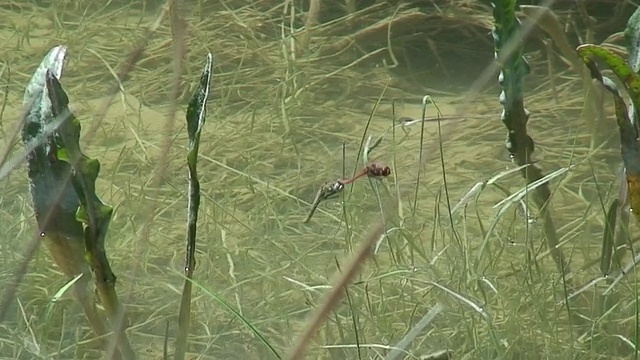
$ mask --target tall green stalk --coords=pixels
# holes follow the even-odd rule
[[[187,240],[186,248],[185,277],[179,313],[179,331],[176,341],[175,360],[184,360],[186,352],[190,321],[191,307],[192,281],[195,264],[196,231],[200,199],[200,186],[197,173],[197,163],[201,132],[205,122],[206,114],[206,105],[209,94],[213,61],[212,56],[209,52],[197,89],[188,106],[186,118],[189,141],[189,151],[187,157],[187,161],[189,172],[189,190]]]
[[[534,165],[531,158],[534,151],[534,142],[527,132],[527,124],[530,114],[524,107],[523,92],[523,82],[529,71],[529,66],[523,56],[523,45],[522,40],[524,35],[521,31],[520,23],[515,14],[516,8],[516,0],[491,0],[493,7],[494,27],[492,33],[494,39],[495,55],[501,69],[499,80],[502,91],[500,95],[500,102],[503,107],[501,119],[508,131],[506,146],[512,160],[519,166],[523,166],[520,171],[527,184],[531,184],[543,177],[542,170]],[[549,206],[551,194],[548,183],[537,187],[531,191],[531,199],[539,210],[539,216],[543,223],[543,228],[548,247],[560,272],[565,273],[568,269],[563,253],[558,247],[559,241]]]

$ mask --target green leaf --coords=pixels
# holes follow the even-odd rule
[[[95,274],[100,280],[111,284],[115,283],[115,276],[111,270],[104,247],[104,242],[112,214],[112,208],[104,204],[97,195],[95,191],[95,182],[99,174],[100,166],[98,160],[89,158],[81,152],[79,142],[81,127],[79,122],[68,108],[69,99],[58,80],[51,71],[46,71],[46,87],[51,104],[52,113],[56,116],[62,117],[63,121],[56,132],[60,140],[57,155],[69,164],[74,170],[71,177],[72,183],[79,200],[79,206],[76,212],[76,218],[84,224],[84,232],[85,246],[87,253],[87,259],[91,260],[91,265],[94,270],[100,269],[101,274]]]
[[[25,112],[21,136],[27,152],[27,159],[28,175],[34,210],[40,231],[46,234],[51,233],[57,233],[61,238],[82,239],[83,235],[82,226],[75,218],[75,213],[79,205],[79,199],[69,179],[73,170],[65,159],[67,155],[62,146],[56,132],[63,119],[54,114],[46,87],[46,74],[50,73],[57,77],[62,76],[63,66],[67,51],[66,46],[58,46],[50,50],[32,76],[25,90],[23,101]]]
[[[628,56],[628,60],[630,65],[634,72],[638,73],[640,69],[640,8],[636,8],[635,12],[631,16],[628,21],[624,34],[627,44]]]
[[[206,59],[206,63],[199,81],[196,91],[188,105],[186,117],[187,121],[187,128],[189,140],[189,144],[188,163],[194,165],[197,160],[197,156],[201,131],[206,119],[206,104],[209,96],[212,71],[213,59],[211,53],[209,53]]]
[[[627,44],[628,62],[634,72],[639,74],[640,68],[640,8],[637,8],[631,17],[629,19],[624,34]],[[630,112],[633,124],[638,124],[640,121],[640,116],[638,113],[638,108],[633,102]]]
[[[606,219],[603,237],[601,256],[601,270],[603,275],[608,275],[610,271],[612,258],[614,250],[614,241],[617,217],[618,199],[616,199],[611,204],[606,215]]]
[[[619,129],[623,151],[622,156],[628,158],[629,162],[628,166],[632,169],[636,168],[640,171],[640,163],[634,164],[635,155],[631,154],[628,157],[624,150],[632,149],[635,146],[637,146],[638,130],[637,126],[634,126],[630,120],[626,103],[614,82],[610,79],[602,75],[594,62],[590,57],[586,56],[587,57],[581,57],[589,70],[591,77],[601,83],[606,90],[613,95],[616,119]]]
[[[630,201],[630,206],[636,219],[640,222],[640,145],[638,123],[630,120],[626,104],[615,83],[609,78],[602,76],[592,58],[594,48],[583,45],[577,49],[582,59],[589,69],[591,76],[602,84],[607,91],[613,95],[616,119],[619,130],[621,143],[621,155],[624,163]],[[617,64],[617,67],[627,71],[630,76],[637,76],[637,74],[633,73],[626,64],[620,62],[621,57],[610,57],[610,62]],[[597,50],[595,51],[604,56],[610,56],[606,53]]]
[[[598,45],[590,44],[586,44],[578,47],[577,50],[583,60],[588,66],[594,57],[603,61],[613,72],[623,84],[629,94],[636,109],[640,108],[640,77],[622,57],[607,48]]]

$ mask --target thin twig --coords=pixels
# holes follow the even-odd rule
[[[184,61],[186,54],[186,46],[185,42],[186,36],[186,31],[188,24],[184,17],[184,5],[182,0],[170,0],[169,7],[174,56],[173,57],[173,75],[171,91],[169,97],[169,107],[165,121],[165,125],[163,141],[160,150],[156,176],[154,183],[158,185],[162,182],[165,174],[168,163],[168,154],[171,147],[175,122],[175,115],[177,111],[177,105],[180,94],[180,85],[184,69]]]
[[[373,247],[378,240],[384,233],[384,227],[382,222],[379,222],[365,240],[341,273],[338,273],[331,289],[320,306],[313,314],[310,318],[305,329],[301,334],[288,354],[284,359],[293,360],[302,359],[305,352],[311,341],[322,324],[328,316],[338,305],[344,296],[346,288],[352,281],[362,266],[369,258],[373,256]]]

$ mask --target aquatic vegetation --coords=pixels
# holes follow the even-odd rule
[[[516,7],[516,0],[501,0],[492,2],[495,22],[493,33],[496,52],[496,57],[501,69],[499,82],[502,89],[500,96],[500,102],[503,107],[501,119],[508,131],[507,136],[506,146],[511,158],[520,168],[520,172],[529,185],[538,181],[544,177],[541,170],[531,161],[534,150],[534,140],[527,134],[527,125],[530,115],[529,111],[524,108],[523,82],[529,71],[529,66],[523,55],[522,33],[520,29],[520,22],[515,15]],[[546,182],[532,190],[532,198],[540,213],[543,223],[547,245],[551,252],[560,272],[565,272],[567,264],[562,251],[558,246],[559,242],[549,204],[551,192]]]
[[[628,60],[610,49],[599,45],[589,44],[581,45],[577,50],[581,58],[590,70],[591,77],[596,80],[613,96],[615,115],[620,137],[620,151],[624,167],[622,174],[626,181],[622,180],[620,184],[619,198],[613,201],[608,212],[602,254],[602,269],[604,276],[609,274],[612,262],[620,268],[615,277],[614,284],[618,282],[640,260],[636,256],[631,263],[622,268],[621,263],[621,257],[628,249],[627,238],[623,236],[615,237],[616,231],[628,233],[628,214],[631,209],[636,221],[640,221],[640,130],[638,109],[640,109],[640,41],[640,9],[637,9],[629,20],[624,34],[627,41]],[[620,81],[629,97],[631,103],[628,107],[626,102],[614,81],[602,75],[595,62],[596,58],[601,60],[614,74]],[[618,230],[617,217],[621,218],[621,226]]]
[[[59,45],[50,51],[34,74],[25,92],[26,115],[22,135],[26,148],[34,148],[27,153],[32,197],[41,234],[61,269],[70,277],[83,275],[75,285],[77,297],[82,304],[88,319],[97,335],[106,335],[105,330],[91,299],[88,283],[92,273],[102,303],[117,339],[111,343],[117,346],[123,357],[131,360],[135,355],[124,330],[128,321],[115,289],[116,277],[111,270],[104,244],[113,209],[101,201],[95,191],[95,183],[101,167],[98,160],[89,158],[80,151],[80,124],[68,107],[70,101],[57,78],[61,76],[67,48]],[[106,351],[110,358],[114,349]]]
[[[40,232],[59,267],[71,278],[79,276],[74,284],[75,294],[85,311],[86,316],[97,335],[104,336],[108,334],[92,299],[89,283],[91,277],[95,279],[96,288],[111,324],[111,329],[116,335],[116,339],[106,346],[108,358],[120,356],[125,359],[134,359],[136,355],[129,342],[125,330],[129,323],[125,310],[116,293],[116,277],[112,271],[105,247],[105,239],[114,208],[102,203],[96,192],[95,183],[100,171],[100,161],[88,157],[82,152],[79,145],[81,126],[79,121],[69,109],[69,99],[58,79],[61,77],[67,50],[66,46],[57,46],[47,54],[27,85],[24,102],[26,109],[22,137],[26,148],[31,192]],[[195,263],[196,231],[200,197],[200,189],[197,172],[197,161],[200,137],[205,120],[212,70],[212,56],[209,54],[196,92],[187,109],[187,127],[189,138],[189,151],[187,157],[189,176],[188,234],[186,247],[185,282],[179,316],[180,330],[176,347],[176,358],[184,358],[189,329],[192,279]]]
[[[3,154],[0,171],[4,187],[0,219],[7,224],[4,235],[22,240],[0,244],[4,265],[0,280],[8,279],[0,305],[0,354],[15,358],[200,358],[507,359],[628,358],[637,352],[637,297],[634,259],[626,264],[637,220],[620,232],[627,197],[619,194],[611,170],[621,155],[588,138],[594,129],[580,117],[589,118],[591,90],[610,85],[591,59],[607,53],[585,46],[587,67],[575,49],[575,33],[559,26],[566,18],[547,8],[524,7],[529,19],[544,10],[547,32],[564,57],[567,70],[555,72],[549,62],[559,59],[549,42],[524,45],[528,28],[518,23],[516,1],[496,1],[493,14],[486,1],[434,0],[420,6],[348,1],[334,9],[334,2],[168,2],[151,17],[125,1],[97,4],[83,0],[41,11],[54,19],[55,34],[21,33],[22,38],[0,63],[0,79],[22,92],[33,67],[52,42],[68,44],[72,63],[61,77],[67,47],[56,48],[45,59],[48,69],[36,70],[40,83],[27,93],[46,105],[37,109],[30,103],[32,121],[24,124],[32,133],[18,152]],[[63,285],[50,263],[35,257],[25,233],[43,226],[50,226],[38,234],[69,282]],[[30,174],[48,169],[31,201],[23,205],[27,179],[15,170],[24,157]],[[455,75],[475,82],[463,97],[441,93]],[[636,131],[630,114],[620,128],[629,146],[622,151],[633,162]],[[481,91],[494,82],[500,67],[501,105]],[[64,295],[69,288],[76,292],[93,332]],[[430,73],[416,72],[407,60],[416,48]],[[614,99],[620,122],[627,110],[621,85]],[[437,116],[426,117],[427,93],[438,99]],[[0,122],[6,149],[12,147],[10,130]],[[10,91],[2,104],[12,110],[16,101]],[[53,221],[45,222],[52,204],[59,205]],[[508,152],[499,144],[506,126]],[[76,14],[85,2],[89,4],[81,19]],[[89,281],[93,277],[99,291],[93,295]],[[474,45],[451,56],[450,49]],[[502,105],[501,125],[494,113]],[[340,194],[340,201],[324,201]],[[396,76],[409,69],[410,77]]]
[[[591,128],[592,136],[591,147],[598,146],[607,139],[602,130],[606,128],[606,116],[603,109],[604,104],[603,93],[600,88],[593,83],[588,68],[583,64],[567,36],[562,20],[548,7],[531,5],[520,5],[519,9],[542,30],[546,33],[569,64],[572,71],[578,75],[582,83],[581,88],[584,100],[581,115],[582,120]],[[552,59],[553,47],[549,45],[546,49],[549,65],[549,83],[554,94],[555,103],[560,103],[554,77],[554,69]],[[585,42],[593,42],[594,31],[588,27],[580,37]],[[579,17],[588,22],[588,15],[585,11],[579,11]],[[585,7],[582,2],[577,7]]]
[[[201,134],[206,118],[206,107],[211,85],[213,62],[213,56],[209,53],[197,88],[188,106],[186,117],[189,140],[189,149],[187,157],[187,162],[189,173],[187,243],[186,241],[185,280],[182,292],[182,296],[178,319],[179,331],[176,342],[175,359],[184,359],[187,348],[187,341],[191,317],[192,287],[192,280],[196,262],[195,258],[196,244],[196,234],[198,215],[200,204],[200,183],[198,177],[197,165]]]
[[[79,151],[77,134],[79,127],[73,121],[66,105],[68,101],[57,80],[62,75],[63,65],[67,50],[65,46],[57,46],[49,52],[33,75],[25,91],[24,102],[26,107],[24,125],[22,131],[22,139],[28,150],[27,155],[31,193],[40,235],[49,249],[55,262],[69,278],[82,275],[74,285],[74,293],[83,307],[86,316],[97,335],[105,335],[107,332],[94,304],[89,287],[92,270],[85,260],[85,250],[87,245],[92,246],[90,255],[97,261],[93,264],[100,273],[103,285],[115,283],[115,278],[111,271],[104,255],[104,250],[100,251],[110,216],[111,209],[103,205],[96,197],[91,188],[85,188],[83,176],[96,177],[100,166],[95,162],[91,168],[87,167],[85,161],[81,164],[75,159],[71,161],[70,156],[85,157]],[[87,202],[104,208],[96,211],[87,212]],[[89,219],[87,215],[91,215],[91,223],[87,224]],[[64,129],[59,134],[57,129]],[[3,310],[1,318],[6,314]],[[81,196],[86,193],[89,197]]]

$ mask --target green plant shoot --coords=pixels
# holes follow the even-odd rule
[[[46,71],[46,87],[51,107],[52,115],[63,119],[55,134],[58,141],[55,156],[59,161],[68,163],[72,168],[71,182],[79,200],[79,205],[77,209],[76,218],[83,226],[83,233],[86,261],[89,265],[94,275],[97,290],[117,338],[115,343],[121,352],[122,356],[127,359],[135,359],[135,355],[124,331],[128,322],[122,305],[119,301],[115,288],[116,278],[111,269],[104,244],[113,209],[101,201],[95,191],[95,182],[99,174],[100,168],[99,160],[88,157],[82,153],[79,144],[81,126],[77,119],[68,109],[69,99],[55,75],[51,70]]]
[[[200,185],[197,172],[197,163],[201,132],[206,118],[206,106],[210,90],[213,60],[211,53],[209,53],[196,91],[189,103],[186,116],[189,141],[188,149],[187,162],[189,175],[187,241],[186,248],[185,277],[179,314],[179,331],[176,342],[175,360],[181,360],[185,358],[189,328],[191,308],[192,278],[195,265],[196,230],[200,200]]]
[[[520,23],[515,14],[516,0],[503,0],[501,1],[492,1],[493,6],[494,26],[492,32],[496,54],[496,58],[501,68],[499,79],[502,90],[499,98],[503,108],[501,119],[508,131],[507,140],[507,148],[511,155],[525,151],[529,153],[533,152],[533,142],[526,132],[526,125],[530,114],[524,107],[523,96],[523,86],[524,78],[529,74],[529,66],[523,56],[522,44],[517,40],[521,38]]]
[[[90,288],[91,270],[85,259],[85,250],[83,225],[75,216],[80,205],[80,201],[70,179],[72,175],[72,165],[58,158],[58,149],[65,148],[56,132],[65,118],[60,116],[55,116],[46,83],[47,74],[57,78],[61,77],[67,50],[66,46],[55,46],[44,58],[27,85],[24,96],[25,113],[21,135],[26,149],[30,190],[39,234],[56,264],[68,278],[77,278],[73,286],[73,294],[81,305],[89,323],[97,336],[105,336],[107,332],[104,322],[98,312],[93,299],[93,292]]]
[[[580,46],[577,50],[581,58],[589,69],[593,78],[602,84],[607,91],[613,95],[615,113],[621,141],[621,154],[624,165],[631,209],[632,209],[636,220],[640,221],[640,142],[638,138],[640,133],[637,110],[640,109],[640,76],[638,72],[640,65],[639,53],[640,23],[640,9],[638,9],[629,20],[625,33],[625,37],[628,42],[629,61],[624,60],[621,56],[602,46],[587,44]],[[616,76],[622,83],[630,98],[632,104],[628,108],[614,81],[601,74],[594,61],[596,58],[601,60]],[[627,199],[619,199],[622,204]]]
[[[541,170],[534,165],[531,157],[534,150],[534,141],[527,133],[527,124],[530,114],[524,107],[523,90],[524,79],[529,74],[529,66],[523,56],[524,51],[522,42],[523,36],[520,30],[520,23],[515,14],[516,10],[516,0],[511,0],[491,1],[493,7],[494,27],[492,31],[494,40],[495,56],[501,69],[499,80],[502,91],[499,98],[503,109],[501,119],[508,131],[506,147],[515,163],[521,168],[520,172],[528,185],[534,184],[544,178]],[[552,253],[553,257],[560,272],[566,271],[566,264],[562,251],[558,248],[559,240],[548,206],[551,193],[547,182],[532,190],[532,199],[538,208],[544,225],[544,231],[548,247]]]

